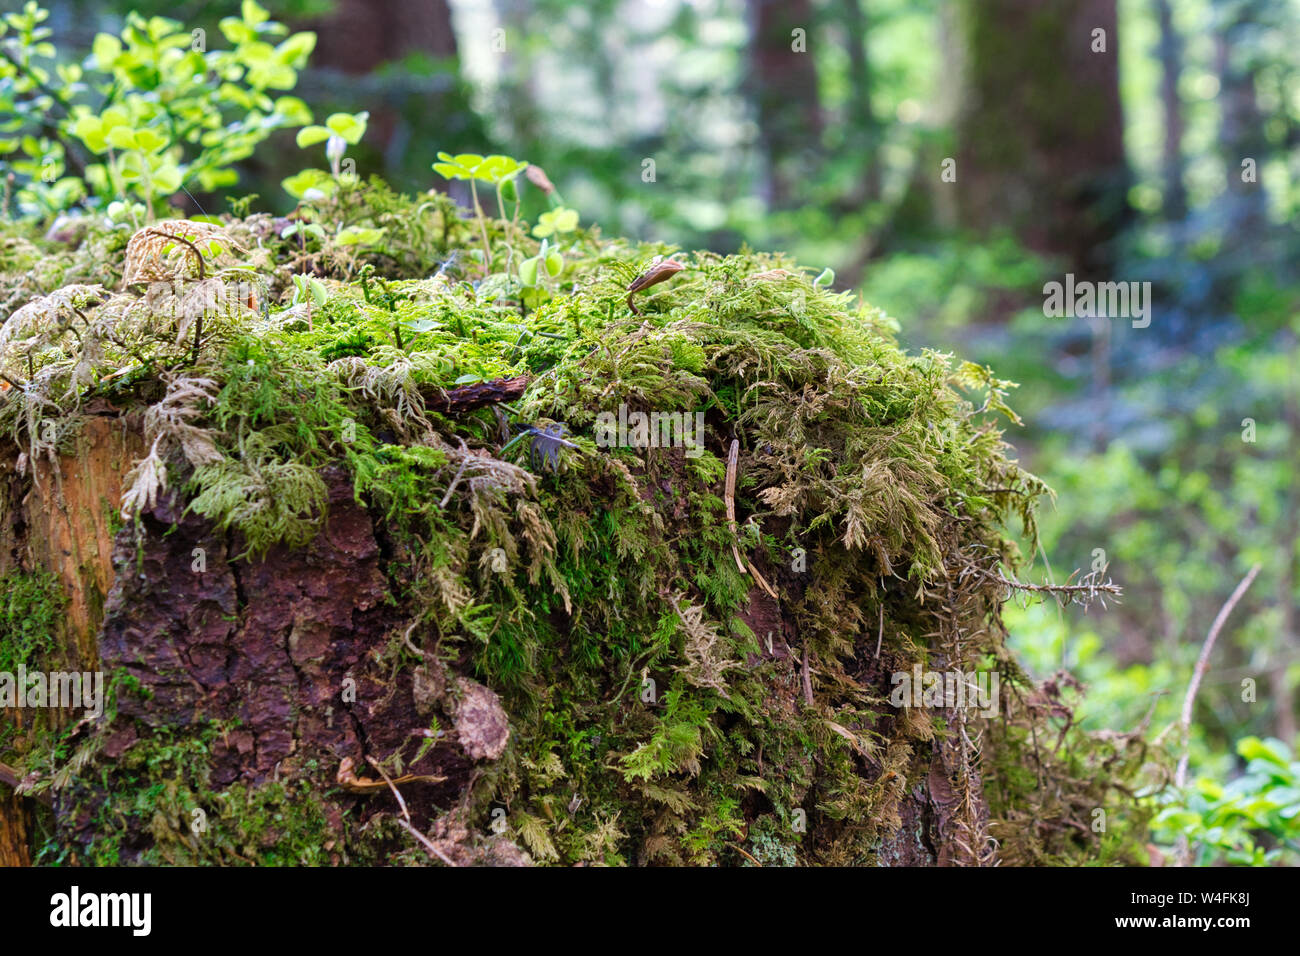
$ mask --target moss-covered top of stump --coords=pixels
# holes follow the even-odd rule
[[[0,740],[0,751],[55,803],[42,858],[97,862],[427,862],[434,857],[408,833],[386,779],[402,790],[412,822],[453,862],[824,864],[1102,861],[1125,858],[1136,813],[1116,813],[1099,833],[1093,810],[1116,807],[1118,766],[1134,757],[1129,739],[1091,739],[1071,729],[1059,685],[1034,686],[1007,653],[998,612],[1019,555],[1005,524],[1033,541],[1033,503],[1046,489],[1007,456],[1005,384],[981,367],[899,350],[890,319],[780,255],[687,253],[579,230],[548,243],[563,254],[562,272],[521,286],[519,265],[540,251],[525,223],[466,218],[445,196],[398,197],[374,182],[313,204],[292,221],[263,216],[141,228],[79,220],[38,238],[7,229],[0,250],[0,429],[15,482],[74,451],[88,418],[109,416],[142,439],[128,476],[99,648],[116,693],[104,720]],[[891,673],[923,669],[1001,672],[1000,714],[890,705]],[[598,415],[640,412],[703,413],[703,449],[604,447]],[[278,656],[293,664],[277,698],[229,661]],[[628,301],[628,285],[661,255],[685,268]],[[38,574],[9,528],[15,577]],[[195,650],[216,643],[227,661],[204,669]],[[166,619],[167,594],[183,594],[187,608]],[[352,607],[311,616],[346,595]]]

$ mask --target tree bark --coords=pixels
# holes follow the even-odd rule
[[[797,183],[812,172],[822,129],[822,121],[815,58],[811,49],[815,11],[811,0],[748,0],[749,17],[752,24],[748,88],[758,120],[760,144],[767,164],[765,194],[770,209],[788,208],[797,201]]]
[[[51,497],[25,496],[28,518],[4,522],[8,555],[23,554],[26,568],[61,569],[60,556],[43,547],[32,564],[34,540],[67,523],[87,555],[112,555],[107,599],[98,600],[94,575],[64,577],[71,617],[87,620],[99,668],[126,678],[111,718],[77,727],[65,741],[72,750],[92,744],[96,762],[40,797],[52,805],[61,844],[78,863],[102,832],[96,809],[110,804],[119,763],[155,734],[185,736],[206,725],[224,729],[204,748],[212,788],[262,787],[316,765],[317,798],[335,823],[345,814],[361,821],[397,810],[367,759],[402,755],[403,796],[413,824],[460,865],[517,865],[529,859],[508,837],[456,831],[456,811],[475,780],[500,757],[510,732],[509,718],[491,690],[435,659],[395,674],[384,652],[410,623],[392,600],[384,565],[396,543],[355,499],[351,480],[342,468],[326,468],[330,507],[325,527],[309,545],[296,549],[278,545],[256,560],[236,557],[242,542],[214,529],[169,491],[133,525],[115,532],[92,515],[119,507],[118,498],[96,498],[97,508],[60,509]],[[952,749],[935,742],[932,748],[903,746],[879,756],[917,785],[898,790],[880,813],[895,822],[883,830],[877,856],[880,865],[951,865],[961,860]],[[93,419],[76,453],[60,460],[65,500],[86,502],[117,481],[129,459],[144,454],[137,421]],[[31,864],[31,800],[13,795],[17,772],[0,777],[0,863]],[[745,615],[756,633],[775,634],[771,660],[790,673],[784,686],[795,686],[796,656],[782,637],[792,632],[780,606],[754,585]],[[521,380],[500,380],[448,391],[442,405],[449,411],[469,411],[522,388]],[[150,819],[114,819],[123,864],[151,845]],[[447,729],[439,745],[424,753],[418,731],[433,719]],[[989,815],[982,782],[976,776],[964,791],[981,820]],[[864,658],[863,680],[886,680],[887,660]],[[13,518],[12,483],[0,483],[0,505]],[[278,838],[274,828],[256,835],[264,848]],[[92,470],[77,465],[92,448],[97,455]],[[17,450],[5,446],[0,461],[11,463]],[[81,646],[72,628],[62,639]],[[355,696],[340,695],[353,682]]]
[[[1085,275],[1105,275],[1114,264],[1113,238],[1128,218],[1127,194],[1130,178],[1124,150],[1117,56],[1117,20],[1115,0],[1067,0],[1049,5],[1037,0],[979,0],[964,6],[968,72],[965,99],[959,120],[956,192],[963,224],[978,232],[1007,227],[1033,250],[1061,257],[1069,269]],[[1104,31],[1105,52],[1093,52],[1095,29]]]
[[[31,866],[30,832],[30,816],[26,801],[15,793],[6,780],[0,778],[0,867]]]
[[[865,166],[862,195],[854,198],[856,203],[878,200],[881,196],[882,176],[880,153],[883,126],[876,117],[873,102],[873,77],[868,49],[869,29],[862,7],[862,0],[840,0],[844,15],[845,43],[849,61],[849,73],[851,88],[848,117],[852,141],[860,144],[859,150]]]

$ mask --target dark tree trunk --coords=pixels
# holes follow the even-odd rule
[[[369,0],[339,0],[332,13],[312,24],[318,38],[312,65],[331,67],[348,74],[366,74],[385,62],[397,59],[410,52],[420,52],[440,57],[454,57],[458,53],[450,9],[446,0],[386,0],[382,4]]]
[[[1128,217],[1127,192],[1130,179],[1124,151],[1117,55],[1116,0],[1067,0],[1047,5],[1038,0],[979,0],[964,7],[968,74],[965,101],[959,120],[956,193],[963,222],[976,231],[1007,227],[1032,249],[1061,257],[1075,273],[1106,275],[1114,263],[1111,241]],[[1105,30],[1105,52],[1093,52],[1096,29]]]
[[[1182,103],[1178,88],[1183,66],[1183,40],[1174,24],[1170,0],[1155,0],[1155,8],[1160,30],[1158,53],[1161,65],[1161,96],[1164,118],[1163,157],[1162,163],[1164,186],[1162,213],[1167,220],[1181,220],[1187,213],[1187,196],[1184,181],[1185,164],[1182,149],[1185,124]]]
[[[1225,165],[1229,197],[1235,201],[1229,211],[1231,227],[1241,237],[1259,237],[1266,227],[1266,194],[1258,175],[1270,148],[1264,131],[1265,121],[1256,97],[1257,68],[1250,55],[1251,34],[1255,23],[1265,18],[1267,4],[1253,0],[1243,3],[1215,3],[1220,18],[1215,39],[1215,68],[1220,82],[1220,150]],[[1252,159],[1255,170],[1254,182],[1243,179],[1243,163]]]
[[[368,129],[361,144],[348,150],[362,179],[378,172],[400,189],[446,185],[429,171],[436,151],[485,151],[482,132],[468,104],[468,95],[460,79],[458,44],[448,0],[340,0],[326,16],[294,25],[317,33],[317,44],[308,68],[302,73],[297,91],[312,107],[319,123],[332,111],[370,111]],[[300,155],[290,147],[286,157],[293,170],[301,168]],[[285,163],[273,163],[273,179],[289,173]],[[414,67],[397,66],[408,57],[424,60]]]
[[[811,46],[815,15],[812,0],[747,0],[751,25],[749,89],[757,115],[760,142],[767,165],[766,198],[771,208],[787,208],[797,201],[797,182],[812,172],[822,129],[815,56]]]
[[[849,59],[849,74],[852,87],[848,115],[851,139],[861,153],[864,170],[862,200],[874,201],[880,199],[882,180],[880,161],[880,151],[883,127],[876,117],[873,102],[873,80],[868,48],[869,27],[860,0],[841,0],[844,19],[846,49]]]

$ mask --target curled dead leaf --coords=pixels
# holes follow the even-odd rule
[[[638,292],[667,280],[684,268],[683,264],[672,259],[656,261],[643,273],[636,278],[628,287],[628,294],[627,305],[636,316],[641,314],[633,303],[633,295]]]

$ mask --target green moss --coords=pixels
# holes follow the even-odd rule
[[[41,570],[33,572],[14,571],[0,577],[0,671],[15,673],[20,666],[30,669],[38,669],[41,663],[57,650],[59,633],[66,601],[60,582],[50,573]]]
[[[1007,524],[1014,519],[1032,541],[1034,503],[1047,489],[1009,457],[1001,432],[1010,382],[939,353],[904,354],[880,312],[823,288],[782,255],[695,253],[677,276],[626,306],[627,281],[664,250],[577,232],[564,248],[565,271],[550,290],[523,290],[514,274],[483,275],[468,251],[477,241],[442,197],[410,202],[374,185],[341,191],[329,216],[386,229],[381,249],[269,244],[259,272],[270,306],[266,315],[232,308],[206,318],[201,348],[121,293],[97,308],[120,316],[118,342],[108,341],[76,391],[73,336],[49,333],[30,391],[0,403],[0,425],[28,444],[33,401],[58,402],[71,421],[97,393],[143,407],[153,458],[135,469],[129,504],[161,486],[182,487],[189,506],[255,556],[280,543],[301,548],[322,528],[328,506],[323,469],[341,467],[393,546],[386,568],[415,642],[502,693],[511,719],[512,745],[466,795],[475,826],[486,826],[492,807],[508,806],[511,832],[540,862],[739,862],[738,846],[765,864],[862,862],[899,826],[898,804],[928,774],[938,738],[960,735],[961,723],[893,711],[869,658],[887,673],[942,656],[948,666],[1018,673],[1001,642],[1002,587],[984,575],[1019,561]],[[174,731],[135,745],[113,769],[113,796],[93,823],[95,861],[324,863],[326,798],[303,777],[253,790],[212,791],[207,768],[213,731]],[[982,759],[996,833],[1033,807],[1063,833],[1085,808],[1077,803],[1042,804],[1040,781],[1024,772],[1041,716],[1013,699],[988,751],[953,769],[953,787],[972,788]],[[597,446],[594,423],[619,407],[706,416],[704,453]],[[442,396],[461,385],[520,375],[530,383],[517,403],[463,414],[443,413]],[[733,547],[778,588],[783,629],[774,645],[746,621],[761,591],[735,561]],[[1057,792],[1105,797],[1108,763],[1083,757],[1051,766]],[[324,306],[291,306],[288,273],[263,263],[306,255],[329,290]],[[1095,851],[1024,827],[1020,858],[1065,859]],[[346,820],[329,827],[346,859],[362,859],[385,829],[352,832]],[[538,250],[524,229],[494,221],[488,236],[517,260]],[[725,464],[733,439],[739,442],[736,534],[726,524]],[[119,846],[123,818],[153,835],[144,847]],[[189,831],[195,808],[209,815],[206,837]],[[257,218],[228,224],[232,237],[250,237]],[[388,658],[400,669],[413,658],[398,640]]]
[[[255,787],[240,783],[218,790],[211,786],[209,765],[212,743],[228,729],[209,723],[184,733],[162,729],[135,743],[113,762],[114,783],[105,802],[97,799],[88,804],[90,837],[83,853],[74,859],[55,837],[47,843],[38,862],[114,866],[127,864],[214,865],[324,865],[350,861],[346,840],[329,823],[322,797],[311,781],[317,766],[308,761],[300,776]],[[148,834],[146,844],[124,845],[123,834]],[[74,782],[69,790],[74,799],[84,791]]]

